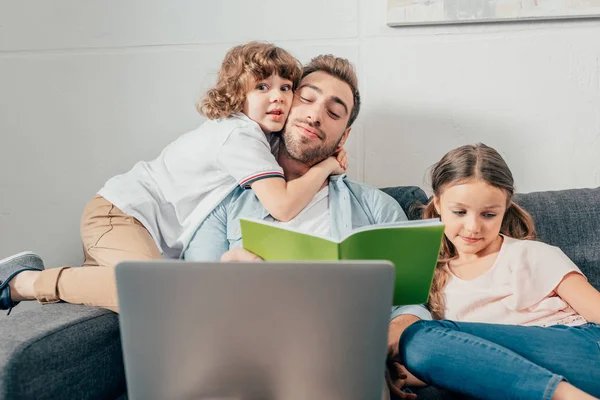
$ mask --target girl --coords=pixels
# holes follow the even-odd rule
[[[164,257],[179,257],[195,230],[205,218],[236,185],[251,187],[270,214],[279,221],[289,221],[311,201],[328,175],[343,173],[346,166],[346,152],[340,151],[337,160],[331,157],[314,166],[302,177],[287,183],[271,149],[277,138],[275,134],[283,129],[301,73],[300,63],[286,51],[271,44],[252,42],[231,49],[225,56],[215,87],[208,91],[198,108],[209,120],[195,130],[183,135],[167,146],[154,161],[137,163],[128,173],[111,178],[85,208],[81,223],[81,233],[85,257],[84,268],[55,268],[45,271],[41,258],[33,253],[22,253],[0,261],[0,309],[10,309],[20,301],[35,299],[43,303],[62,301],[95,305],[117,310],[114,266],[121,260],[144,260]]]
[[[425,209],[424,218],[440,217],[445,225],[445,235],[428,306],[437,321],[419,321],[408,327],[402,334],[399,344],[400,359],[408,371],[424,382],[478,398],[501,399],[587,399],[600,394],[600,293],[589,283],[575,264],[558,248],[532,240],[535,236],[533,221],[529,214],[511,201],[514,191],[512,174],[502,157],[492,148],[480,144],[473,146],[464,146],[449,152],[434,166],[431,176],[433,199]]]

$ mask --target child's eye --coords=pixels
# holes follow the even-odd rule
[[[453,211],[454,214],[461,216],[466,214],[466,212],[461,210],[456,210],[458,211]]]
[[[267,85],[263,83],[264,84],[258,84],[256,87],[257,90],[267,90],[268,88],[268,86]]]
[[[288,91],[292,90],[291,85],[284,85],[281,87],[281,91]]]
[[[496,215],[497,214],[489,213],[485,213],[483,214],[484,218],[494,218]]]

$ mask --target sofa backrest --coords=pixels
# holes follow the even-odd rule
[[[428,202],[428,197],[422,189],[416,186],[398,186],[396,187],[392,187],[382,188],[381,190],[395,199],[403,209],[407,216],[411,220],[420,219],[422,214],[422,206]]]
[[[538,240],[559,247],[582,271],[596,288],[600,290],[600,188],[594,189],[574,189],[555,191],[536,192],[515,195],[515,202],[527,210],[533,217],[538,236]]]
[[[573,189],[558,191],[548,191],[516,194],[514,200],[532,215],[538,236],[538,240],[559,247],[582,271],[587,277],[591,284],[600,290],[600,188],[593,189]],[[419,205],[427,203],[428,198],[423,190],[414,186],[382,188],[382,190],[395,198],[411,220],[420,218],[421,212]]]

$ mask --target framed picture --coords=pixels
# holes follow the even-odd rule
[[[392,26],[442,24],[467,23],[503,21],[513,21],[526,20],[600,17],[600,0],[387,0],[387,25]]]

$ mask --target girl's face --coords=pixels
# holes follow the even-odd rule
[[[244,104],[243,113],[258,124],[265,133],[277,132],[282,130],[284,126],[293,100],[292,81],[274,74],[267,78],[262,80],[250,79],[248,92]]]
[[[455,247],[459,256],[470,255],[484,256],[496,249],[495,243],[498,238],[507,204],[507,195],[505,191],[490,185],[484,181],[479,179],[443,188],[439,198],[434,196],[434,205],[445,226],[445,235]]]

